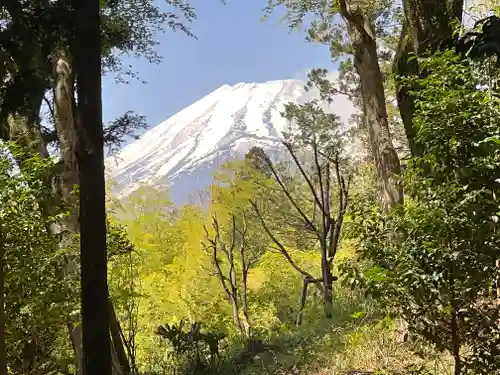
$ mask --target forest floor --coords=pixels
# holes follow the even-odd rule
[[[313,329],[305,327],[286,337],[282,336],[271,344],[272,348],[257,356],[241,370],[234,371],[234,366],[230,372],[245,375],[352,375],[448,375],[451,369],[449,358],[415,342],[409,343],[398,343],[396,339],[395,323],[388,319],[375,320],[366,317],[338,325],[332,325],[331,321],[327,321]]]

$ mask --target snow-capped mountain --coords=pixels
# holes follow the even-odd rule
[[[287,102],[299,103],[309,99],[313,93],[304,91],[304,82],[296,80],[278,80],[261,83],[239,83],[233,86],[224,85],[145,133],[136,141],[123,148],[116,156],[106,159],[107,178],[113,181],[115,194],[122,197],[127,196],[141,185],[168,186],[173,201],[179,204],[186,203],[193,193],[211,184],[213,170],[226,160],[241,157],[253,146],[259,146],[271,153],[279,152],[282,133],[288,129],[288,122],[279,115]],[[346,97],[339,95],[330,107],[345,124],[356,110]]]

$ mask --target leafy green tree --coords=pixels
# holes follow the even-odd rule
[[[77,195],[74,188],[79,182],[76,156],[77,152],[76,107],[82,103],[76,101],[75,90],[78,50],[84,44],[74,42],[75,27],[78,23],[71,1],[7,1],[1,10],[2,26],[0,33],[0,57],[2,61],[2,84],[0,92],[0,126],[2,138],[13,140],[30,150],[35,151],[45,158],[49,157],[49,146],[55,145],[60,152],[59,159],[46,183],[54,188],[54,194],[46,198],[42,209],[50,216],[61,204],[71,213],[58,225],[51,228],[55,236],[79,232]],[[123,53],[145,58],[156,63],[160,57],[154,52],[154,34],[167,28],[179,28],[191,35],[184,21],[190,22],[195,15],[191,6],[183,2],[167,1],[167,4],[177,9],[179,13],[162,11],[155,2],[147,0],[132,0],[125,2],[106,1],[101,3],[102,33],[101,48],[104,71],[131,73],[123,70],[119,58]],[[143,118],[128,113],[120,119],[110,124],[104,134],[104,140],[114,148],[137,128],[145,126]],[[78,317],[70,316],[68,325],[77,356],[81,358]],[[48,129],[41,124],[40,109],[43,101],[50,107],[52,127]],[[68,271],[77,271],[75,254],[68,254],[67,261],[61,266]],[[72,234],[63,236],[67,242]],[[23,161],[17,160],[21,167]]]
[[[336,279],[332,273],[332,266],[338,247],[342,225],[347,208],[350,182],[348,166],[349,162],[345,152],[346,132],[334,114],[324,112],[318,105],[318,101],[315,100],[301,105],[291,103],[287,105],[283,116],[294,124],[293,131],[285,135],[284,147],[293,160],[293,164],[302,180],[302,185],[295,186],[281,176],[277,169],[269,158],[265,159],[279,189],[291,207],[288,218],[290,220],[291,214],[296,215],[302,237],[306,232],[312,240],[311,244],[319,243],[321,258],[321,277],[315,277],[295,263],[285,246],[266,221],[265,213],[262,209],[262,202],[250,201],[265,231],[278,249],[294,269],[304,277],[304,284],[301,300],[301,312],[305,304],[309,284],[320,286],[324,297],[324,309],[326,317],[331,317],[333,298],[333,283]],[[297,322],[301,321],[300,313]]]
[[[139,291],[139,259],[136,248],[129,238],[126,227],[120,223],[113,213],[108,213],[107,233],[108,267],[109,303],[110,325],[115,327],[111,330],[111,339],[117,355],[124,357],[118,361],[123,366],[129,366],[122,369],[124,373],[137,373],[137,346],[136,341],[138,326],[138,300],[140,296]]]
[[[61,322],[65,315],[77,307],[77,301],[69,298],[75,286],[70,280],[66,280],[57,267],[69,249],[57,249],[57,239],[49,235],[48,228],[58,222],[61,217],[46,217],[40,209],[39,203],[47,193],[43,178],[50,172],[51,164],[37,156],[33,157],[25,156],[26,169],[30,173],[16,174],[11,161],[6,157],[7,151],[4,145],[0,165],[0,218],[2,262],[2,295],[5,299],[0,306],[4,314],[0,339],[4,345],[0,355],[5,359],[3,371],[7,362],[9,373],[22,374],[27,372],[38,374],[50,371],[68,371],[71,365],[65,352],[65,346],[60,344],[60,335],[65,326]]]
[[[417,146],[415,142],[416,131],[413,122],[413,118],[416,107],[408,85],[402,82],[401,78],[407,77],[419,73],[418,60],[411,56],[423,56],[436,51],[442,43],[450,39],[461,22],[465,0],[447,0],[440,3],[426,3],[416,0],[403,0],[404,17],[399,40],[394,57],[393,70],[396,76],[396,98],[412,156],[420,156],[422,151]]]
[[[422,157],[412,159],[405,174],[404,187],[410,198],[404,209],[385,214],[367,207],[358,209],[356,217],[361,229],[359,256],[371,265],[361,273],[353,276],[352,281],[359,282],[405,317],[412,331],[452,354],[455,374],[463,374],[467,368],[482,374],[498,372],[498,310],[490,289],[497,277],[498,239],[498,174],[500,170],[498,140],[498,99],[489,64],[471,62],[447,51],[419,61],[419,66],[425,73],[425,78],[415,77],[419,90],[414,92],[417,108],[414,122],[417,133],[415,140],[424,152]],[[395,227],[399,236],[392,235]]]
[[[202,247],[211,259],[212,269],[231,305],[234,325],[241,336],[249,338],[254,334],[250,314],[248,279],[250,273],[268,247],[269,239],[261,234],[259,222],[248,200],[259,199],[263,187],[258,185],[267,178],[266,173],[265,154],[262,149],[254,148],[246,156],[244,162],[234,162],[226,163],[215,177],[216,184],[212,189],[209,224],[204,225],[204,238],[202,242]]]
[[[398,13],[398,7],[391,2],[386,0],[370,2],[359,0],[340,0],[322,2],[308,1],[269,0],[268,11],[283,5],[287,11],[287,20],[291,28],[298,27],[306,20],[312,19],[307,30],[309,40],[329,45],[333,60],[337,60],[341,57],[348,58],[343,67],[354,68],[357,76],[354,82],[356,86],[355,98],[362,108],[363,122],[366,127],[372,156],[375,163],[381,189],[381,198],[389,206],[400,205],[403,200],[403,192],[397,183],[396,178],[400,171],[400,161],[392,142],[387,111],[383,77],[380,65],[380,54],[376,43],[391,32],[394,12]],[[340,92],[337,87],[334,92]]]
[[[268,178],[272,176],[272,172],[270,170],[268,166],[268,159],[269,157],[261,147],[253,146],[245,155],[245,159],[251,168],[260,172],[264,174]]]
[[[451,44],[455,47],[456,52],[463,56],[478,60],[487,59],[491,57],[500,55],[500,50],[499,46],[500,40],[499,30],[500,18],[494,14],[493,16],[487,17],[476,22],[474,30],[468,32],[451,40]]]

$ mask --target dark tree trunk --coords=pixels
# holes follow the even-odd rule
[[[76,28],[74,50],[78,100],[76,148],[80,187],[79,202],[81,274],[81,300],[84,373],[88,375],[111,375],[112,367],[110,345],[107,270],[106,225],[104,165],[101,89],[101,47],[100,24],[100,0],[90,0],[82,1],[74,0]]]
[[[326,254],[325,250],[323,255],[322,253],[322,276],[324,292],[324,313],[326,318],[332,318],[333,296],[333,277],[328,260]]]
[[[458,321],[457,312],[453,310],[452,317],[451,325],[452,345],[452,353],[454,360],[454,375],[461,375],[461,369],[462,367],[460,353],[460,342],[458,332]]]
[[[421,151],[418,147],[415,139],[416,133],[413,123],[414,101],[409,95],[409,89],[400,83],[399,77],[406,75],[416,74],[418,71],[418,65],[416,60],[410,60],[410,57],[413,50],[413,45],[408,30],[408,26],[406,21],[403,26],[393,65],[393,70],[396,76],[396,97],[399,110],[410,150],[412,156],[417,156],[421,155]]]

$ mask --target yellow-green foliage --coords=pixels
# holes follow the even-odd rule
[[[142,189],[130,197],[119,209],[115,209],[115,220],[126,226],[129,238],[136,248],[135,254],[110,263],[110,287],[115,300],[131,294],[123,293],[127,286],[126,276],[135,277],[138,281],[133,285],[137,308],[138,320],[137,332],[138,362],[143,363],[151,358],[151,352],[158,351],[159,346],[155,331],[160,324],[177,323],[181,320],[202,322],[206,329],[226,332],[230,337],[235,334],[232,322],[231,307],[213,271],[209,256],[202,249],[201,242],[205,240],[204,224],[211,234],[210,223],[212,215],[216,215],[220,225],[227,234],[232,215],[245,218],[249,233],[247,246],[261,257],[249,272],[248,287],[249,308],[254,332],[264,339],[269,339],[293,327],[297,312],[298,301],[302,285],[302,278],[288,263],[280,253],[270,249],[269,240],[259,227],[249,208],[248,199],[253,198],[260,192],[254,180],[240,179],[238,184],[227,183],[236,177],[228,169],[219,177],[220,186],[213,188],[213,195],[217,197],[206,212],[190,205],[175,210],[165,193],[149,188]],[[319,276],[319,254],[317,250],[288,250],[298,264],[313,274]],[[306,312],[312,320],[320,316],[320,310],[314,301],[319,298],[317,288],[311,287]],[[129,274],[130,262],[134,263],[135,275]]]
[[[206,210],[191,205],[175,209],[166,193],[147,187],[133,194],[121,207],[114,207],[111,222],[126,226],[129,238],[136,247],[132,254],[113,258],[110,264],[110,290],[125,331],[127,331],[127,302],[133,297],[137,322],[136,332],[137,364],[146,371],[166,358],[168,347],[161,345],[156,330],[160,325],[178,323],[182,320],[189,322],[201,322],[204,329],[226,333],[229,343],[239,343],[238,333],[233,324],[232,309],[217,277],[209,255],[200,244],[215,234],[212,225],[214,216],[221,230],[221,240],[231,243],[233,215],[238,226],[245,225],[248,232],[246,248],[255,261],[248,274],[248,299],[252,333],[267,342],[274,343],[281,352],[263,354],[261,364],[250,365],[243,373],[274,373],[300,367],[304,373],[319,373],[328,367],[333,375],[352,368],[384,370],[398,361],[409,362],[409,348],[396,346],[391,338],[392,328],[373,323],[373,304],[360,293],[343,288],[339,281],[334,284],[334,320],[324,320],[321,291],[310,284],[302,327],[295,327],[303,281],[302,276],[293,269],[283,255],[273,247],[248,203],[248,199],[262,199],[267,194],[273,194],[272,184],[262,176],[250,171],[241,163],[232,163],[220,172],[211,192],[212,200]],[[292,246],[298,241],[282,239],[290,255],[300,267],[316,277],[320,277],[320,254],[317,247]],[[333,273],[338,275],[338,264],[354,258],[355,242],[343,239],[333,264]],[[288,223],[285,216],[276,229],[283,238],[287,232],[300,239],[300,232],[293,228],[281,228]],[[236,264],[238,283],[241,279],[241,265],[238,258]],[[221,268],[227,272],[227,265],[221,255]]]
[[[136,267],[138,274],[137,292],[140,296],[137,301],[138,307],[138,323],[137,332],[138,361],[148,358],[151,351],[158,350],[158,340],[154,333],[162,323],[178,323],[181,319],[211,323],[206,317],[214,318],[222,299],[222,295],[213,278],[207,273],[208,263],[200,247],[203,231],[202,225],[203,213],[197,208],[186,206],[176,213],[168,212],[172,207],[167,199],[161,198],[163,194],[157,191],[141,191],[141,196],[132,198],[123,208],[125,213],[123,222],[127,225],[129,237],[136,247]]]

